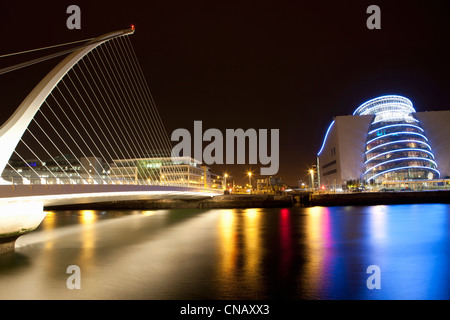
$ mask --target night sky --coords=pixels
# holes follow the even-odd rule
[[[278,174],[288,184],[295,185],[307,176],[307,169],[313,165],[325,132],[333,116],[350,114],[364,101],[385,94],[401,94],[412,100],[417,111],[450,110],[450,74],[449,51],[450,3],[446,1],[289,1],[213,1],[190,1],[152,0],[144,1],[2,1],[0,5],[1,54],[19,51],[94,37],[116,30],[127,29],[133,23],[137,31],[130,37],[169,135],[177,128],[185,128],[192,132],[194,120],[203,120],[203,128],[234,129],[280,129],[280,169]],[[56,60],[0,76],[1,120],[5,121],[31,90],[60,60]],[[69,30],[66,26],[66,7],[76,3],[81,9],[81,30]],[[381,30],[370,30],[366,28],[367,8],[371,3],[381,7]],[[249,165],[211,166],[218,174],[226,170],[239,181],[245,181],[245,172]],[[22,61],[16,57],[0,59],[0,68]],[[257,165],[252,165],[252,171],[258,175]]]

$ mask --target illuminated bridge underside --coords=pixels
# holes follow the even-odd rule
[[[0,202],[33,201],[42,203],[44,207],[64,205],[118,201],[140,200],[163,199],[199,199],[214,196],[220,194],[215,190],[169,186],[122,185],[30,185],[15,185],[14,189],[10,186],[2,185],[0,188],[1,197]]]
[[[415,110],[410,100],[399,96],[384,96],[366,102],[355,111],[354,115],[375,115],[369,128],[366,142],[364,179],[368,182],[373,180],[378,183],[387,180],[436,179],[440,176],[434,157],[425,132],[420,123],[414,116]]]
[[[162,199],[179,199],[206,198],[218,194],[210,190],[168,186],[117,185],[28,185],[20,185],[14,186],[0,185],[0,192],[1,196],[0,201],[0,254],[12,251],[14,250],[16,239],[20,236],[36,229],[45,217],[47,213],[43,210],[47,206],[69,205],[74,204],[107,202],[118,201]]]

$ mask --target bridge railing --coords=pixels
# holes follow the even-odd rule
[[[152,186],[182,187],[210,190],[219,193],[223,191],[221,187],[212,187],[202,183],[179,181],[156,181],[148,179],[146,180],[141,179],[137,180],[123,179],[94,179],[90,178],[82,179],[76,178],[72,179],[60,178],[44,178],[31,178],[25,180],[21,178],[11,179],[10,180],[4,179],[4,184],[11,185],[12,187],[21,185],[30,186],[35,186],[42,185],[47,186],[78,185],[107,185]]]

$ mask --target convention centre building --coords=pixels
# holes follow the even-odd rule
[[[372,99],[359,106],[352,115],[334,117],[326,132],[322,145],[317,155],[318,181],[319,186],[323,189],[339,191],[347,189],[348,183],[357,181],[362,184],[374,187],[424,189],[433,186],[446,186],[450,177],[450,111],[439,111],[417,112],[409,99],[396,95],[388,95]]]

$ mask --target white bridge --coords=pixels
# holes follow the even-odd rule
[[[2,173],[0,180],[0,253],[13,250],[15,239],[20,235],[35,229],[45,217],[44,206],[113,201],[171,198],[196,198],[209,197],[220,194],[221,190],[208,188],[202,180],[192,181],[185,176],[185,162],[171,157],[171,143],[163,124],[129,38],[135,32],[132,28],[103,35],[69,50],[69,54],[34,88],[12,115],[0,128],[0,169]]]

